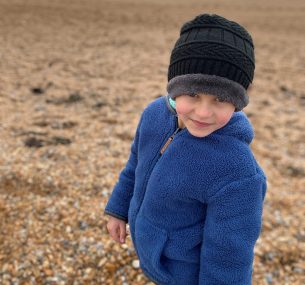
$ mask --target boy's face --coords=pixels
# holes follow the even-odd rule
[[[195,96],[183,95],[176,97],[176,111],[178,115],[179,127],[186,127],[190,133],[194,136],[199,137],[203,137],[207,136],[217,130],[221,128],[227,124],[231,118],[235,110],[235,107],[232,103],[219,101],[217,97],[213,95],[199,94]]]

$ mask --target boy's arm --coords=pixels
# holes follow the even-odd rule
[[[209,199],[208,204],[201,253],[200,268],[199,285],[251,285],[254,253],[254,246],[260,234],[262,219],[262,210],[266,189],[266,180],[259,174],[240,181],[236,181],[226,186]]]
[[[142,120],[143,114],[138,125],[136,133],[133,141],[131,147],[130,155],[125,167],[121,172],[118,180],[114,188],[106,206],[104,213],[115,217],[128,222],[128,211],[131,198],[133,194],[135,178],[135,170],[137,165],[138,159],[137,157],[138,153],[138,148],[139,132]]]

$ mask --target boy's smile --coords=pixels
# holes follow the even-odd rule
[[[186,127],[190,133],[194,136],[199,137],[203,137],[207,136],[217,130],[221,128],[227,124],[231,118],[235,110],[235,106],[231,103],[227,102],[223,102],[213,95],[199,94],[195,96],[183,95],[176,97],[176,111],[178,115],[178,123],[180,128]]]

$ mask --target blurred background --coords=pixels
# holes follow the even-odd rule
[[[142,274],[130,238],[125,245],[115,244],[110,238],[105,227],[107,219],[103,214],[103,209],[127,157],[138,120],[143,109],[153,99],[165,94],[169,56],[183,23],[201,13],[215,13],[240,23],[252,34],[255,43],[256,61],[256,73],[250,96],[250,104],[245,110],[254,126],[256,136],[252,148],[256,157],[268,176],[268,190],[265,202],[262,233],[255,248],[253,284],[300,285],[305,283],[305,116],[305,36],[305,4],[303,0],[278,1],[222,0],[217,1],[147,0],[0,0],[0,241],[0,284],[91,284],[140,285],[151,284]]]

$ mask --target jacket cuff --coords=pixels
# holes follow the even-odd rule
[[[105,210],[104,213],[106,215],[112,216],[118,219],[125,221],[127,224],[128,222],[128,218],[119,214],[115,213]]]

